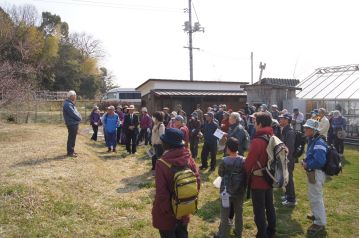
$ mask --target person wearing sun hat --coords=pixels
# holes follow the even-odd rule
[[[326,215],[323,198],[323,188],[326,177],[325,173],[322,170],[326,162],[326,156],[328,149],[326,142],[322,139],[319,133],[320,128],[317,120],[312,119],[308,119],[304,126],[305,131],[305,135],[308,139],[308,144],[306,154],[306,158],[302,161],[302,165],[305,170],[307,174],[308,180],[307,184],[308,186],[308,198],[310,203],[312,214],[307,216],[309,219],[313,220],[313,224],[309,228],[307,232],[309,236],[314,236],[325,229],[326,221]]]
[[[127,109],[128,109],[128,113],[124,118],[124,128],[126,135],[126,149],[129,154],[134,154],[136,153],[137,139],[139,120],[138,116],[134,113],[135,108],[134,105],[130,105]]]
[[[289,113],[285,113],[287,114],[279,115],[280,133],[280,138],[288,149],[287,159],[288,157],[288,167],[289,179],[288,183],[286,187],[285,195],[282,198],[282,205],[287,206],[294,206],[297,204],[294,184],[293,175],[295,164],[294,151],[295,153],[295,137],[296,137],[294,129],[291,127],[291,123],[292,117]]]
[[[157,160],[155,170],[155,196],[152,211],[152,226],[158,229],[161,237],[189,237],[188,230],[189,216],[185,216],[178,220],[173,213],[171,203],[171,197],[174,192],[174,176],[173,169],[169,168],[165,163],[167,163],[175,167],[187,167],[193,171],[197,179],[197,188],[200,189],[200,176],[195,163],[188,149],[184,147],[182,131],[176,128],[170,128],[165,130],[165,134],[160,137],[165,151],[161,158],[164,161]]]

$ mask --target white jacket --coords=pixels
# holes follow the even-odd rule
[[[319,125],[319,133],[327,138],[328,134],[328,131],[330,127],[330,123],[328,119],[324,116],[321,120],[320,118]]]

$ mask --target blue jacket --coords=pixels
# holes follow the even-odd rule
[[[324,166],[326,162],[326,155],[328,150],[328,146],[327,145],[323,139],[319,137],[316,137],[308,139],[308,144],[305,161],[306,161],[308,171],[309,170],[322,169]]]
[[[203,132],[204,137],[204,141],[209,144],[217,144],[218,138],[213,135],[216,130],[217,130],[218,126],[213,120],[211,123],[207,123],[207,121],[204,126],[204,134]]]
[[[119,125],[119,118],[117,113],[114,113],[113,117],[108,114],[104,117],[104,121],[105,129],[107,133],[114,133]]]
[[[70,99],[66,99],[64,103],[63,110],[63,114],[64,120],[66,125],[70,126],[74,125],[78,125],[81,122],[82,118],[80,114],[77,110],[74,104]]]

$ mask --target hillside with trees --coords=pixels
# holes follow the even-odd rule
[[[69,24],[61,20],[61,16],[48,12],[44,12],[40,15],[34,6],[29,5],[25,5],[6,9],[0,8],[0,91],[3,104],[15,99],[19,100],[31,97],[31,93],[35,90],[65,91],[71,89],[76,90],[81,97],[89,99],[93,99],[106,91],[112,84],[111,78],[106,68],[100,66],[99,62],[105,55],[100,41],[85,33],[70,33],[69,28]]]

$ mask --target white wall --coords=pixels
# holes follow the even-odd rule
[[[240,83],[236,84],[223,82],[218,82],[212,83],[196,81],[193,82],[189,81],[180,81],[182,82],[175,81],[171,82],[165,81],[164,82],[158,81],[151,81],[137,89],[142,92],[142,97],[150,92],[150,90],[157,89],[178,90],[221,90],[236,91],[243,90],[243,88],[241,88]]]

